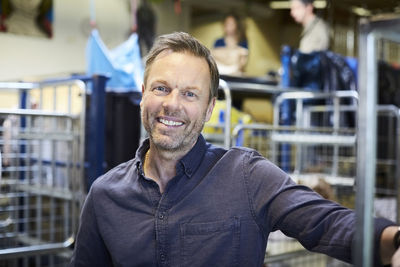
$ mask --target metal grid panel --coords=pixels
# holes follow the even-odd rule
[[[4,94],[11,101],[3,102],[6,106],[0,108],[0,119],[1,123],[0,132],[0,147],[2,151],[3,165],[2,176],[0,183],[0,266],[56,266],[65,265],[69,262],[70,252],[69,246],[73,243],[80,208],[83,198],[83,178],[82,174],[83,158],[83,125],[85,96],[84,85],[80,81],[61,84],[29,84],[32,88],[23,90],[17,89],[21,84],[16,87],[5,84],[1,90],[0,94]]]
[[[232,139],[232,145],[251,147],[255,149],[279,166],[288,163],[281,160],[289,160],[289,168],[287,172],[298,182],[309,186],[326,198],[333,200],[351,209],[355,209],[355,192],[353,188],[356,175],[357,149],[357,140],[355,132],[357,105],[340,105],[336,107],[331,105],[307,105],[297,104],[296,108],[301,108],[300,112],[295,110],[296,118],[292,121],[293,125],[269,125],[261,124],[239,125],[234,128]],[[392,106],[379,106],[378,111],[378,122],[381,129],[378,140],[378,151],[383,150],[377,156],[377,191],[374,210],[376,216],[389,218],[396,221],[397,207],[396,199],[398,195],[396,184],[396,177],[399,177],[399,145],[400,137],[399,122],[399,108]],[[281,233],[277,232],[270,235],[265,261],[267,266],[350,266],[342,262],[339,262],[326,256],[311,254],[303,249],[301,245],[294,240],[286,237]],[[276,121],[281,122],[280,117]],[[277,114],[281,114],[278,109]],[[308,100],[305,98],[300,101]]]

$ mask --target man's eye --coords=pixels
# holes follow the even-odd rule
[[[155,87],[155,90],[162,92],[165,92],[167,90],[166,87],[162,86],[159,86]]]
[[[196,96],[193,92],[187,91],[185,94],[186,96],[191,98]]]
[[[169,91],[168,87],[164,86],[156,86],[152,89],[154,93],[154,94],[159,95],[164,95],[168,94]]]

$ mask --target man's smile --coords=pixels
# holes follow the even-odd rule
[[[157,121],[167,126],[180,126],[184,124],[183,122],[173,120],[169,120],[164,118],[158,118]]]

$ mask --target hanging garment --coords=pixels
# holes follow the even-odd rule
[[[153,44],[155,37],[156,16],[153,10],[150,5],[147,1],[143,1],[142,5],[138,8],[136,16],[137,16],[137,32],[139,36],[140,47],[142,55],[145,55],[149,51]]]
[[[295,87],[300,87],[317,92],[332,92],[342,90],[346,90],[357,91],[357,65],[354,59],[345,57],[331,51],[325,51],[315,52],[307,54],[296,51],[292,54],[291,63],[291,71],[292,75],[291,80],[291,85]],[[353,127],[355,126],[355,121],[354,114],[346,113],[341,119],[342,126]],[[317,105],[333,105],[333,100],[311,100],[303,102],[306,104]],[[354,99],[345,99],[340,103],[347,105],[356,104]],[[325,117],[325,125],[331,125],[332,122],[330,117]]]
[[[137,34],[133,33],[129,38],[129,39],[112,50],[108,49],[101,39],[97,30],[93,30],[90,36],[86,49],[87,71],[87,75],[100,74],[110,76],[110,80],[107,82],[106,91],[121,92],[141,91],[141,87],[143,80],[143,76],[144,70],[139,47]]]

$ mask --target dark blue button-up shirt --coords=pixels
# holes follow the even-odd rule
[[[355,216],[354,212],[322,198],[307,187],[295,184],[284,172],[253,150],[242,148],[222,149],[209,144],[200,136],[195,146],[177,165],[177,175],[167,185],[165,191],[162,195],[157,184],[143,175],[142,160],[150,144],[147,139],[138,150],[135,159],[119,165],[95,181],[88,195],[83,208],[74,254],[71,265],[76,266],[262,266],[269,233],[279,229],[288,236],[296,238],[308,249],[327,254],[345,261],[350,261],[355,228]],[[379,238],[383,229],[392,223],[383,219],[375,219],[375,251],[379,251]],[[374,260],[378,262],[378,252]]]

